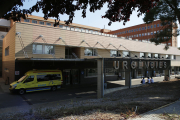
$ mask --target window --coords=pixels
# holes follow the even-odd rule
[[[45,46],[44,50],[44,54],[54,54],[54,47],[50,45],[45,45],[44,48]]]
[[[131,38],[131,36],[128,37]]]
[[[146,30],[146,27],[143,28]]]
[[[32,20],[32,24],[33,23],[37,24],[37,21],[36,20]]]
[[[138,27],[136,30],[138,31]]]
[[[30,20],[28,19],[24,19],[24,22],[30,22]]]
[[[115,50],[111,50],[110,53],[111,58],[112,57],[116,57],[118,54],[119,53]]]
[[[158,54],[154,54],[154,58],[158,58]]]
[[[154,28],[156,28],[156,24],[155,23]]]
[[[145,58],[145,53],[140,53],[140,58]]]
[[[138,37],[138,34],[135,36]]]
[[[133,30],[130,31],[133,32]]]
[[[136,29],[134,29],[134,32],[136,32]]]
[[[90,30],[86,29],[86,33],[89,33],[89,31]]]
[[[144,33],[142,33],[142,36],[144,36]]]
[[[9,54],[9,45],[6,49],[5,47],[5,56],[8,56]]]
[[[88,77],[97,76],[97,69],[85,69],[85,76]]]
[[[128,34],[128,31],[127,32]]]
[[[150,52],[149,54],[148,52],[147,57],[150,58],[152,57]]]
[[[141,37],[141,34],[139,34],[139,37]]]
[[[51,23],[46,23],[46,25],[51,26]]]
[[[151,35],[153,35],[153,32],[151,32]]]
[[[129,33],[131,33],[131,30],[129,30]]]
[[[73,31],[74,31],[74,27],[71,27],[70,30]]]
[[[86,32],[84,31],[86,30],[81,28],[81,32]],[[91,32],[94,33],[94,31]]]
[[[33,54],[43,54],[42,47],[42,45],[37,45],[33,44]]]
[[[147,36],[147,33],[145,33],[145,36]]]
[[[150,26],[148,26],[148,29],[150,29]]]
[[[136,35],[133,36],[136,37]]]
[[[159,33],[159,31],[156,32]]]
[[[157,27],[159,27],[159,24],[157,24]]]
[[[125,32],[126,34],[126,31]]]
[[[37,82],[45,81],[56,80],[60,80],[61,78],[60,74],[49,74],[45,75],[37,75]]]
[[[141,28],[139,28],[139,31],[141,31]]]
[[[63,28],[63,25],[59,25],[60,28]]]
[[[85,47],[84,54],[86,56],[97,56],[97,50],[96,49],[86,48]]]
[[[44,25],[44,22],[40,21],[39,20],[39,24]]]
[[[33,44],[33,54],[54,54],[54,46],[48,45],[47,45]]]
[[[34,75],[32,75],[28,77],[24,82],[25,83],[34,81]]]
[[[168,43],[169,46],[171,46],[171,43]]]
[[[154,34],[156,34],[156,31],[154,31]]]
[[[129,52],[127,51],[123,51],[123,57],[130,57],[129,54]]]
[[[148,32],[148,35],[150,35],[150,32]]]
[[[144,30],[144,27],[142,27],[142,30]]]
[[[153,28],[153,25],[151,25],[151,28]]]

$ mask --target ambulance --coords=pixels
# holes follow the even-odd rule
[[[14,82],[10,84],[10,89],[9,87],[10,92],[14,93],[15,92],[20,94],[21,95],[26,93],[27,92],[41,91],[46,90],[50,90],[54,91],[60,88],[63,83],[62,73],[61,70],[33,70],[26,72],[24,76],[22,76],[19,80]]]

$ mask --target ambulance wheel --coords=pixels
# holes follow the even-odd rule
[[[57,87],[56,89],[56,86],[52,86],[51,89],[52,91],[56,91]]]
[[[25,94],[25,90],[23,89],[21,89],[17,92],[21,95]]]

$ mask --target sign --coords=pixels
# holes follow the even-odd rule
[[[19,75],[19,71],[15,71],[15,75]]]

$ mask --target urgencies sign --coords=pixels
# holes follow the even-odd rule
[[[165,61],[132,61],[130,62],[126,61],[122,61],[122,69],[130,69],[128,68],[137,69],[142,69],[144,68],[149,69],[147,68],[154,69],[152,68],[161,69],[166,69],[167,67],[167,62]],[[117,61],[113,61],[113,65],[114,69],[118,69],[120,68],[120,64],[119,63],[121,62]]]

